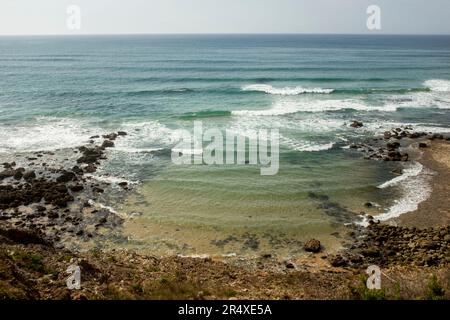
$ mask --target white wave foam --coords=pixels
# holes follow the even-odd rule
[[[131,185],[136,184],[137,184],[137,182],[128,180],[121,178],[113,176],[99,175],[85,174],[85,176],[96,180],[102,182],[104,182],[114,184],[118,184],[124,182],[125,182]]]
[[[156,149],[165,146],[170,146],[181,140],[181,131],[176,129],[171,129],[157,121],[147,121],[143,122],[134,122],[126,123],[121,126],[121,129],[129,134],[116,142],[116,147],[122,149],[129,148],[137,150],[142,149]],[[151,144],[151,148],[147,146]]]
[[[396,105],[370,106],[366,105],[360,101],[348,99],[349,100],[322,100],[300,101],[284,101],[276,102],[271,109],[261,110],[238,110],[232,111],[232,115],[245,116],[274,116],[297,113],[298,112],[318,112],[335,111],[349,109],[364,111],[376,111],[393,112],[397,110]]]
[[[203,150],[201,149],[186,149],[178,148],[174,148],[173,147],[172,152],[179,153],[181,153],[185,155],[203,155]]]
[[[417,162],[415,162],[407,168],[403,169],[403,171],[402,175],[396,177],[378,186],[378,188],[383,189],[389,187],[394,186],[403,181],[411,177],[415,177],[421,173],[423,169],[423,165]]]
[[[400,189],[402,196],[384,213],[374,217],[375,220],[385,221],[389,219],[397,217],[405,213],[417,210],[420,203],[428,199],[432,192],[431,181],[433,172],[427,168],[423,167],[421,171],[418,175],[412,175],[404,179],[402,184],[400,185]]]
[[[424,82],[424,85],[430,89],[430,90],[440,92],[450,92],[450,80],[436,79],[432,79]]]
[[[114,150],[114,151],[130,153],[149,153],[162,150],[165,148],[142,148],[124,147],[116,147]]]
[[[333,148],[334,144],[333,142],[327,143],[317,143],[309,141],[296,141],[292,139],[281,136],[280,137],[282,144],[293,150],[304,152],[317,152],[322,151],[329,150]]]
[[[11,126],[5,125],[0,126],[0,152],[23,152],[46,151],[75,147],[86,142],[90,136],[96,132],[96,129],[79,120],[73,119],[45,117],[41,117],[27,125],[23,124]]]
[[[242,87],[242,91],[252,91],[263,92],[274,95],[296,95],[308,93],[325,94],[333,93],[334,89],[312,88],[304,88],[299,86],[295,87],[275,88],[270,85],[262,84],[253,84]]]
[[[102,204],[102,203],[97,202],[93,201],[95,200],[89,199],[88,202],[91,206],[98,207],[106,210],[124,219],[128,219],[128,215],[124,213],[116,211],[113,207]]]
[[[397,122],[393,122],[380,121],[376,122],[364,122],[364,127],[367,132],[371,132],[375,135],[383,135],[384,132],[392,130],[394,128],[409,126],[413,127],[413,131],[420,132],[426,132],[437,133],[448,132],[450,129],[449,127],[442,127],[435,123],[431,123],[427,124],[425,123]]]
[[[388,101],[385,105],[386,107],[407,108],[431,108],[446,109],[450,109],[450,102],[449,95],[450,89],[446,89],[446,85],[442,84],[437,84],[433,87],[432,92],[418,92],[407,95],[395,95],[391,96],[386,100],[391,101],[396,101],[393,103]],[[448,85],[450,86],[450,81],[448,81]]]
[[[422,124],[413,124],[415,131],[429,132],[434,133],[439,133],[448,132],[450,129],[450,128],[446,127],[441,127],[436,124],[434,125],[428,124],[430,125]]]

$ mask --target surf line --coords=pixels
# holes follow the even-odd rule
[[[182,129],[178,129],[181,140],[171,151],[172,162],[177,165],[228,165],[232,164],[237,165],[260,165],[260,175],[277,175],[279,168],[279,133],[278,129],[270,129],[249,130],[245,135],[237,134],[229,129],[225,130],[225,136],[219,128],[210,128],[204,131],[202,121],[194,121],[194,129],[192,135],[188,130]]]

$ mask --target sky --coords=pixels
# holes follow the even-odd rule
[[[193,33],[307,33],[360,34],[371,33],[394,34],[450,34],[450,0],[444,0],[33,0],[0,0],[0,35],[88,34]],[[368,5],[378,5],[380,9],[381,30],[368,30],[366,22],[369,16],[366,12]],[[73,26],[73,16],[67,15],[67,9],[71,4],[80,7],[80,29]],[[71,24],[69,29],[67,22],[70,17]]]

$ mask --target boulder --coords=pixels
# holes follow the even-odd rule
[[[395,150],[399,148],[400,147],[400,143],[398,142],[388,142],[387,145],[386,145],[389,150]]]
[[[355,120],[349,125],[354,128],[359,128],[363,126],[363,123],[359,121]]]
[[[70,186],[69,189],[73,192],[79,192],[83,190],[84,189],[83,185],[73,185],[75,186]]]
[[[105,149],[106,148],[111,148],[115,146],[114,142],[109,140],[104,140],[104,142],[103,142],[101,147]]]
[[[112,133],[104,135],[102,137],[109,140],[115,140],[117,138],[118,134],[116,133]]]
[[[23,178],[27,181],[30,181],[35,179],[36,177],[36,175],[34,171],[27,171],[23,174]]]
[[[56,178],[56,181],[59,183],[64,183],[75,180],[76,179],[76,175],[72,172],[68,171],[64,171],[60,176]]]
[[[25,169],[23,168],[19,168],[15,170],[15,172],[14,176],[13,176],[15,180],[21,180],[23,176],[23,174],[25,171]]]
[[[341,267],[347,265],[347,260],[343,257],[341,255],[337,254],[338,255],[334,255],[328,256],[328,260],[333,267]]]
[[[93,164],[89,164],[84,168],[84,172],[89,173],[94,173],[97,169],[97,167]]]
[[[303,247],[305,251],[310,252],[311,252],[315,253],[320,252],[321,248],[321,244],[319,240],[314,239],[310,239],[305,243]]]
[[[6,169],[8,170],[5,170],[1,172],[0,173],[0,181],[7,178],[14,176],[15,172],[15,170],[10,169]]]

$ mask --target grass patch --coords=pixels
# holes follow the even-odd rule
[[[437,276],[433,274],[428,283],[427,288],[427,292],[426,299],[431,300],[444,300],[445,291],[443,287],[439,282]]]
[[[12,254],[12,259],[20,265],[26,269],[38,272],[44,273],[48,272],[44,264],[43,257],[42,255],[33,253],[23,252],[16,252]]]
[[[360,281],[358,285],[354,287],[350,287],[351,292],[355,299],[364,300],[386,300],[386,294],[384,289],[368,289],[366,283],[368,278],[365,274],[360,277]]]
[[[186,280],[181,280],[177,277],[161,277],[161,278],[150,284],[151,288],[144,291],[149,292],[149,298],[159,300],[179,300],[200,299],[199,294],[201,291],[201,296],[209,295],[209,292],[202,288],[197,284]]]

